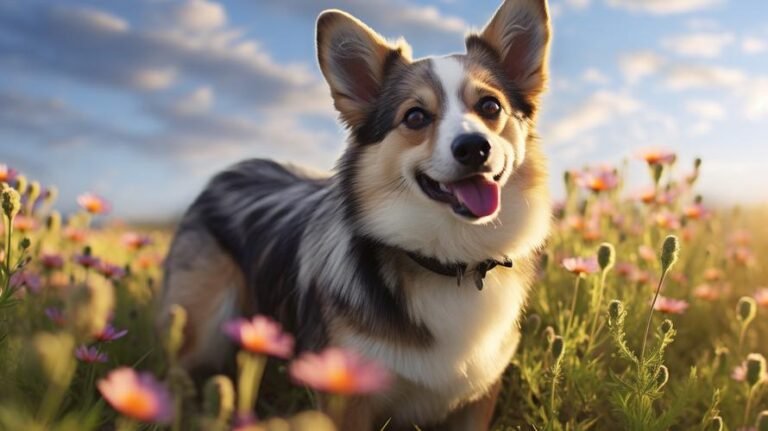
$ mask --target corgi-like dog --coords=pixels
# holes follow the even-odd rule
[[[389,419],[389,429],[483,430],[488,428],[500,379],[520,339],[518,321],[534,276],[535,256],[549,232],[551,213],[545,162],[535,130],[535,119],[547,78],[550,21],[546,0],[506,0],[482,31],[466,36],[466,53],[412,60],[410,47],[402,40],[390,43],[352,15],[334,9],[323,12],[316,21],[318,62],[342,121],[349,131],[348,144],[333,174],[320,175],[289,165],[263,160],[246,160],[215,176],[189,209],[180,224],[166,262],[161,325],[171,305],[179,304],[189,313],[181,362],[191,370],[214,370],[230,359],[234,348],[221,333],[223,321],[258,313],[273,317],[295,336],[299,351],[335,346],[353,350],[387,367],[395,377],[392,386],[383,393],[357,399],[339,425],[344,431],[378,429]]]

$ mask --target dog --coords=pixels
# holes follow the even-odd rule
[[[188,313],[181,363],[191,370],[215,370],[230,358],[234,348],[221,334],[222,322],[242,315],[265,314],[277,320],[295,336],[298,352],[336,346],[353,350],[389,368],[395,379],[386,392],[356,399],[338,427],[345,430],[379,429],[387,420],[391,429],[483,430],[489,427],[501,376],[510,361],[520,338],[518,321],[535,273],[536,254],[546,239],[552,221],[546,165],[534,127],[546,80],[551,29],[546,0],[505,0],[482,31],[466,36],[466,53],[414,60],[405,40],[389,42],[353,16],[338,10],[323,11],[316,24],[318,62],[341,120],[348,130],[348,143],[333,174],[321,174],[267,160],[246,160],[215,176],[183,216],[166,260],[161,316],[167,316],[170,305],[180,304]]]

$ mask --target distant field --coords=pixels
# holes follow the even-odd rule
[[[505,376],[494,430],[739,430],[757,426],[759,412],[768,409],[764,355],[768,355],[768,272],[762,263],[768,254],[768,207],[734,209],[711,208],[696,193],[697,176],[706,174],[706,166],[648,153],[644,159],[629,162],[649,164],[648,184],[625,185],[621,173],[607,166],[566,173],[567,199],[556,206],[552,236],[541,256],[539,273],[523,323],[523,341]],[[235,393],[245,400],[252,379],[218,379],[197,396],[190,379],[174,364],[180,333],[154,334],[153,307],[161,282],[161,263],[172,234],[172,228],[134,227],[110,221],[108,202],[99,196],[82,195],[80,212],[64,219],[56,211],[56,192],[2,166],[0,178],[8,184],[3,192],[2,268],[0,278],[0,430],[230,429],[236,415],[239,429],[326,429],[326,417],[294,414],[315,407],[310,392],[291,383],[284,359],[271,359],[259,391],[258,418],[293,418],[291,423],[243,418]],[[156,381],[111,378],[113,386],[100,385],[111,371],[124,366],[150,373]],[[666,263],[669,267],[651,321],[645,353],[640,357],[652,300]],[[679,238],[679,257],[674,263],[671,249],[662,263],[662,245],[669,234]],[[256,366],[260,355],[242,353],[243,362]]]

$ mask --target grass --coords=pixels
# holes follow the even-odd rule
[[[493,430],[738,430],[757,426],[759,412],[768,408],[763,355],[768,354],[768,291],[759,290],[768,283],[768,274],[761,263],[768,254],[768,208],[707,209],[695,192],[700,162],[694,164],[694,174],[682,179],[677,176],[678,166],[651,163],[647,191],[641,198],[629,197],[620,171],[600,167],[565,174],[568,197],[556,210],[552,235],[540,258],[540,269],[522,324],[523,340],[504,377]],[[171,236],[170,229],[139,229],[111,223],[95,205],[63,220],[53,208],[56,194],[5,169],[5,178],[22,196],[18,203],[10,187],[3,188],[3,263],[0,267],[0,430],[229,429],[239,388],[258,388],[258,417],[289,417],[294,429],[319,429],[316,421],[294,414],[315,406],[313,394],[290,384],[285,361],[271,359],[265,376],[240,377],[240,385],[223,375],[211,380],[199,395],[188,376],[174,363],[182,331],[156,335],[153,325],[153,309],[162,275],[160,265]],[[170,389],[177,420],[163,424],[138,421],[121,414],[102,397],[95,384],[121,365],[149,372]],[[109,356],[105,363],[90,363],[74,358],[74,348],[80,345],[92,346]],[[108,323],[127,334],[112,341],[98,341],[96,336]],[[563,267],[564,259],[584,258],[584,270]],[[661,251],[671,235],[678,240],[680,252]],[[113,264],[87,268],[88,256]]]

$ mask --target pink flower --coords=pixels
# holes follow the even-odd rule
[[[108,279],[114,281],[120,280],[126,276],[126,272],[121,266],[106,262],[100,262],[97,268],[98,272]]]
[[[658,149],[647,149],[638,153],[637,157],[643,160],[650,166],[662,164],[668,164],[673,163],[676,159],[675,153],[669,151]]]
[[[563,267],[570,272],[577,275],[590,274],[597,272],[599,270],[599,266],[596,257],[585,258],[577,257],[567,258],[562,261]]]
[[[79,244],[85,242],[87,235],[87,231],[69,226],[65,228],[63,232],[64,236],[68,241]]]
[[[654,306],[654,310],[664,313],[671,314],[680,314],[684,313],[689,306],[688,302],[684,300],[678,300],[661,296],[659,296]]]
[[[731,377],[734,380],[740,382],[744,382],[746,379],[746,374],[747,370],[746,361],[741,364],[737,366],[732,370]]]
[[[640,258],[646,261],[655,261],[657,258],[656,251],[655,253],[654,249],[646,245],[641,245],[638,249],[638,254]]]
[[[14,229],[22,233],[31,232],[37,228],[37,221],[32,217],[27,216],[19,214],[14,218],[13,223]]]
[[[108,213],[111,209],[111,205],[107,201],[101,197],[95,194],[91,193],[86,193],[81,195],[77,197],[77,202],[79,206],[88,212],[95,215]]]
[[[750,248],[744,246],[740,246],[731,249],[727,251],[728,256],[737,263],[744,266],[752,266],[755,261],[755,257]]]
[[[100,263],[99,259],[90,254],[84,253],[75,255],[75,262],[83,267],[88,269],[97,267]]]
[[[88,363],[97,363],[95,362],[103,363],[107,362],[108,358],[107,354],[99,351],[96,347],[88,347],[84,345],[80,345],[75,350],[75,357],[83,362]]]
[[[61,255],[53,253],[43,252],[40,257],[40,261],[43,266],[46,270],[51,270],[60,269],[64,266],[64,261]]]
[[[698,220],[706,218],[709,214],[709,210],[707,210],[702,204],[698,203],[685,208],[684,215],[688,218],[694,220]]]
[[[582,187],[590,190],[596,193],[609,190],[616,188],[619,182],[615,169],[608,167],[597,168],[591,169],[576,177],[576,182]]]
[[[723,276],[723,272],[720,269],[716,268],[707,268],[704,272],[704,279],[707,281],[712,282],[721,280]]]
[[[391,376],[387,369],[376,363],[367,360],[355,353],[337,348],[329,348],[320,353],[306,353],[290,364],[289,372],[294,381],[320,391],[347,395],[358,394],[365,394],[385,390],[391,382]]]
[[[53,307],[47,307],[44,312],[47,317],[54,323],[59,326],[64,326],[66,323],[66,319],[61,309]]]
[[[95,340],[99,342],[110,342],[121,338],[125,336],[128,332],[126,329],[118,330],[111,324],[107,324],[104,328],[100,333],[94,335]]]
[[[754,298],[759,306],[763,307],[767,307],[768,309],[768,288],[760,288],[755,292],[754,297]]]
[[[711,302],[717,300],[720,296],[720,291],[708,284],[702,284],[694,289],[693,294],[696,298]]]
[[[173,419],[172,399],[171,394],[165,386],[161,384],[151,375],[147,373],[138,373],[131,368],[123,367],[110,372],[106,378],[98,381],[97,386],[101,394],[110,405],[122,414],[141,421],[167,424]]]
[[[265,316],[258,315],[249,320],[241,318],[225,323],[223,330],[229,337],[238,343],[246,350],[253,353],[264,354],[287,359],[292,355],[294,342],[293,337],[282,331],[280,324]]]
[[[127,232],[122,236],[121,241],[123,245],[127,248],[131,250],[139,250],[153,243],[152,238],[147,235],[141,234],[134,232]]]
[[[38,275],[25,271],[12,274],[10,281],[10,285],[15,288],[20,288],[24,287],[30,292],[35,294],[40,292],[42,288],[42,280]]]
[[[665,229],[676,230],[680,228],[681,226],[680,220],[678,216],[668,211],[663,211],[658,213],[653,217],[658,227]]]
[[[633,264],[625,262],[621,262],[616,265],[615,269],[617,274],[621,277],[626,278],[632,278],[637,269]]]

